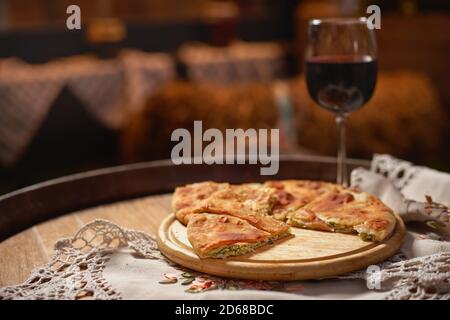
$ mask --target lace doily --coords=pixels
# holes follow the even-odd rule
[[[121,294],[107,283],[102,274],[106,263],[113,252],[122,248],[131,248],[135,254],[143,258],[165,260],[159,251],[154,238],[144,233],[125,229],[105,220],[95,220],[82,228],[74,237],[58,241],[55,246],[55,254],[51,262],[34,270],[28,280],[21,284],[0,289],[0,299],[82,299],[86,298],[101,299],[122,299]],[[386,299],[450,299],[450,253],[442,253],[409,260],[397,255],[388,261],[378,265],[378,272],[370,273],[364,271],[352,273],[340,278],[365,280],[369,283],[380,281],[380,289],[386,292]],[[185,275],[196,287],[188,292],[202,292],[203,286],[199,284],[209,283],[207,289],[249,289],[245,285],[238,287],[239,281],[219,278],[203,275],[199,278]],[[275,290],[278,286],[272,282],[268,283],[260,282],[257,287],[253,286],[252,289]],[[164,279],[169,283],[174,282],[171,275],[165,275]],[[209,277],[215,281],[208,283]]]
[[[403,160],[397,159],[389,155],[381,154],[383,155],[375,155],[371,163],[371,171],[384,176],[393,183],[395,187],[399,189],[400,191],[407,186],[407,185],[414,177],[418,170],[412,163]]]
[[[120,293],[113,289],[102,276],[102,271],[112,252],[121,248],[127,247],[132,249],[143,258],[158,259],[162,258],[155,241],[153,237],[141,232],[123,229],[108,221],[102,220],[96,220],[82,227],[73,238],[63,239],[55,243],[55,255],[49,263],[32,271],[31,276],[22,284],[0,289],[0,299],[67,299],[74,300],[88,298],[107,300],[121,298]]]
[[[371,285],[379,290],[388,290],[385,299],[395,300],[420,299],[439,299],[450,300],[450,251],[441,253],[397,262],[391,260],[383,263],[376,268],[372,268],[373,272],[361,271],[350,274],[340,278],[345,279],[365,279],[369,286]]]

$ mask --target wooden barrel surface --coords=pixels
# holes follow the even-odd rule
[[[32,269],[50,260],[53,253],[53,245],[58,239],[74,235],[77,230],[85,224],[97,218],[109,220],[126,228],[138,230],[155,235],[161,222],[171,211],[170,205],[171,193],[175,186],[205,180],[225,181],[235,183],[276,179],[310,179],[334,181],[336,172],[336,166],[334,158],[311,156],[287,156],[280,159],[280,170],[276,176],[260,176],[260,165],[191,165],[175,166],[169,161],[160,161],[136,164],[98,170],[74,175],[38,184],[0,197],[0,263],[0,287],[22,282],[26,279]],[[349,171],[358,166],[368,167],[369,163],[363,160],[350,160],[348,164]]]

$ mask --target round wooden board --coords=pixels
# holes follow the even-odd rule
[[[257,280],[287,281],[292,280],[318,279],[340,275],[345,273],[362,269],[382,261],[388,258],[397,252],[401,245],[405,234],[405,225],[397,214],[397,225],[392,235],[382,243],[368,242],[363,241],[356,235],[316,231],[297,228],[291,228],[292,236],[277,241],[272,245],[263,247],[248,255],[225,259],[200,259],[194,252],[187,238],[186,227],[176,220],[175,215],[170,215],[161,223],[158,233],[157,242],[162,253],[171,260],[185,267],[201,272],[224,277]]]

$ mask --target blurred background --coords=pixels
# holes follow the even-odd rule
[[[203,120],[204,128],[281,128],[282,153],[333,155],[337,152],[334,116],[315,105],[307,94],[303,72],[303,55],[308,18],[336,16],[363,16],[369,4],[379,4],[382,13],[381,30],[377,31],[379,72],[375,94],[368,104],[351,116],[348,131],[348,153],[350,157],[370,159],[374,153],[385,153],[450,172],[450,62],[450,0],[387,0],[381,1],[329,0],[23,0],[0,0],[0,194],[34,183],[67,174],[125,163],[170,158],[170,133],[178,127],[192,129],[194,120]],[[68,30],[66,8],[73,3],[81,7],[82,30]]]

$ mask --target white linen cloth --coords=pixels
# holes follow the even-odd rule
[[[153,238],[143,233],[124,229],[107,221],[97,220],[83,227],[74,237],[57,242],[55,256],[49,264],[36,269],[24,284],[0,289],[0,299],[77,299],[87,296],[99,299],[298,299],[450,299],[450,243],[448,237],[449,213],[447,207],[450,178],[448,174],[421,167],[384,155],[375,155],[371,170],[357,169],[352,173],[352,186],[379,196],[408,222],[408,233],[406,241],[398,254],[388,260],[370,268],[331,279],[316,281],[278,282],[259,282],[217,278],[188,270],[163,258]],[[400,170],[406,171],[399,175]]]

